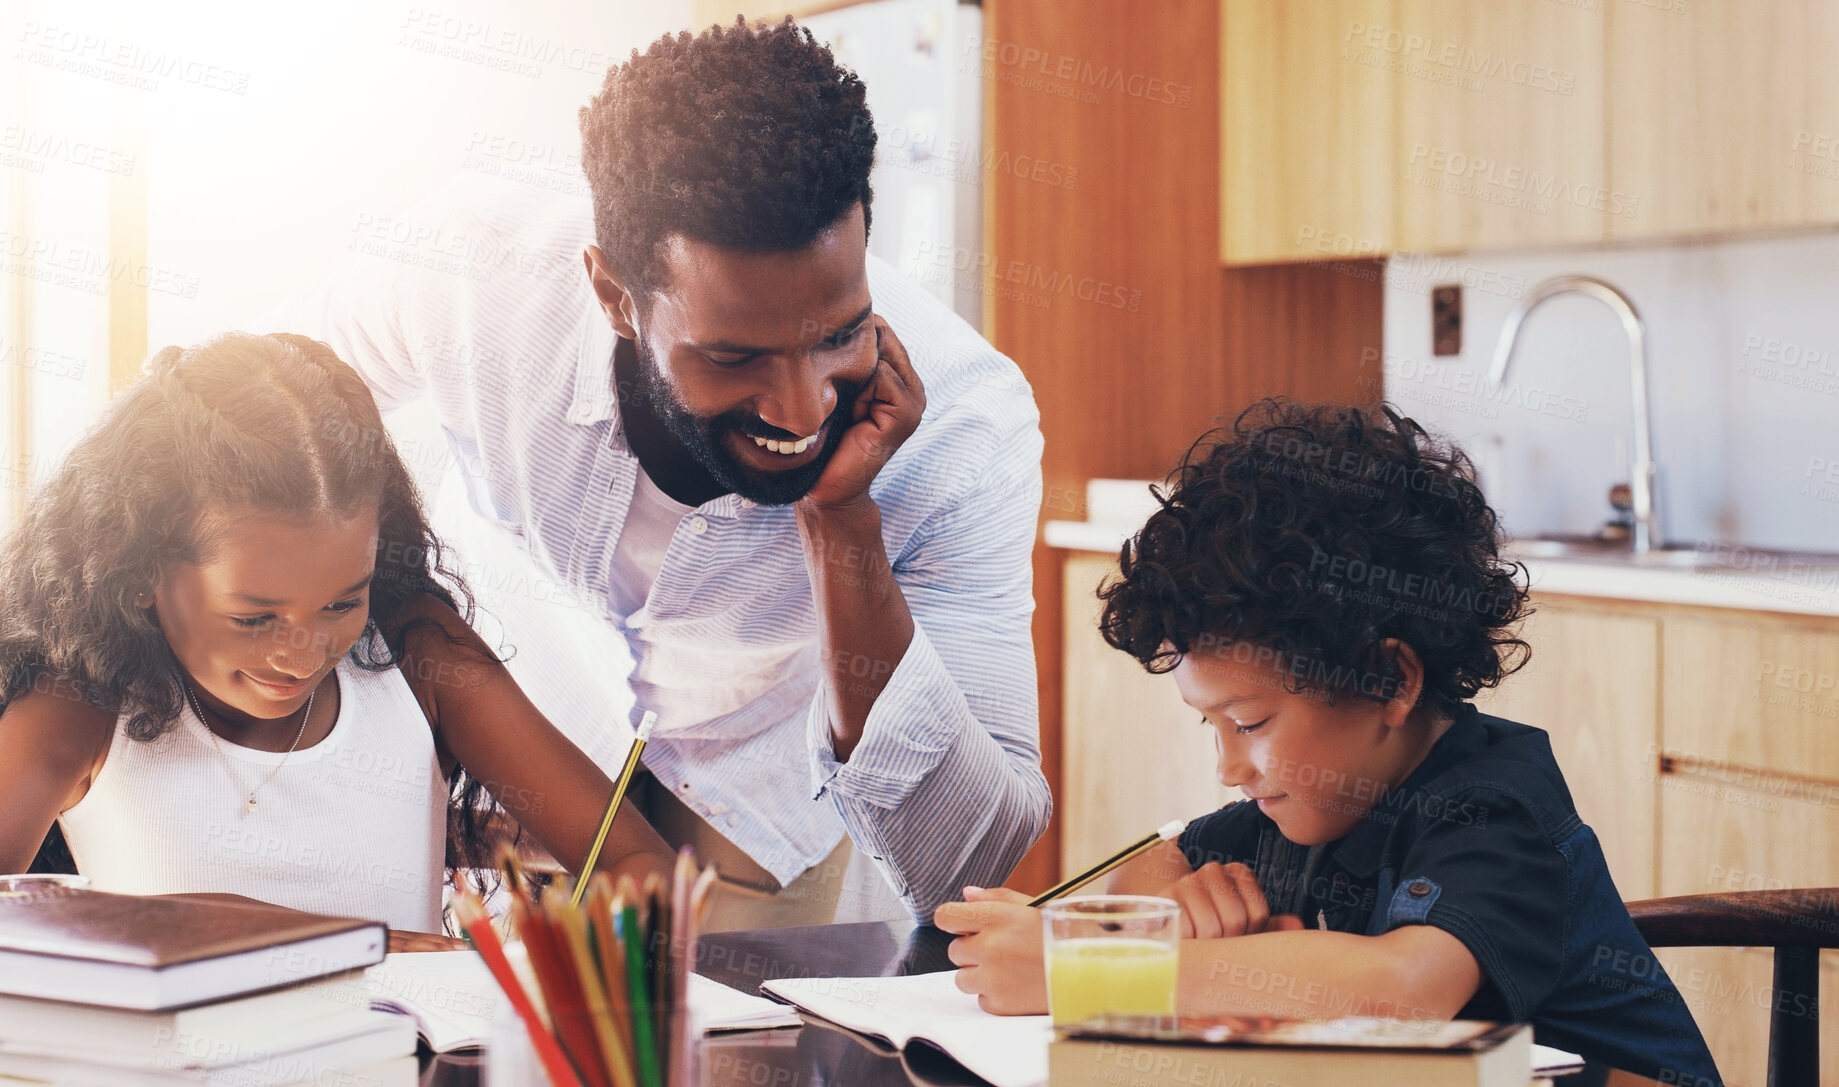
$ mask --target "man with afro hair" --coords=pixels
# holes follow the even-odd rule
[[[630,721],[659,714],[628,812],[717,862],[725,879],[711,927],[765,927],[832,920],[854,845],[917,920],[970,885],[999,886],[1046,825],[1051,802],[1039,763],[1030,559],[1041,493],[1039,413],[1020,370],[929,294],[867,254],[875,133],[861,80],[793,21],[667,35],[613,68],[579,117],[588,198],[502,183],[435,219],[363,245],[352,272],[288,316],[362,372],[385,410],[429,398],[458,464],[472,511],[543,575],[532,581],[587,614],[588,635],[561,621],[504,622],[525,668],[547,669],[543,709],[603,766],[623,760],[629,731],[606,725],[609,695],[629,652]]]

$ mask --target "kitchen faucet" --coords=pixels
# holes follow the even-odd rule
[[[1657,470],[1653,455],[1645,324],[1628,295],[1602,279],[1571,273],[1550,278],[1531,287],[1503,324],[1490,369],[1489,380],[1493,389],[1502,387],[1525,319],[1541,303],[1560,294],[1578,293],[1600,300],[1618,315],[1628,340],[1633,402],[1633,457],[1631,489],[1634,520],[1632,550],[1639,555],[1662,547],[1656,499]]]

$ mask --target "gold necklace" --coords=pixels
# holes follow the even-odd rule
[[[307,700],[297,735],[280,762],[273,767],[268,774],[248,795],[238,818],[244,817],[257,808],[257,796],[272,780],[298,746],[303,736],[317,690],[316,687]],[[246,786],[225,753],[217,736],[207,722],[201,705],[193,693],[189,683],[181,682],[188,700],[209,738],[213,748],[228,774],[236,784],[239,791]]]

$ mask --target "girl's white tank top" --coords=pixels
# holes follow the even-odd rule
[[[175,727],[151,743],[132,740],[125,735],[126,713],[119,718],[106,760],[82,800],[60,816],[60,824],[79,870],[96,890],[141,895],[193,892],[228,892],[303,910],[382,921],[395,929],[440,932],[447,787],[438,767],[430,725],[399,669],[369,672],[347,657],[334,669],[341,697],[338,717],[325,740],[287,755],[241,747],[210,734],[188,704]],[[249,810],[248,795],[275,770]]]

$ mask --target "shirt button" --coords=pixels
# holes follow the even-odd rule
[[[755,508],[756,504],[752,499],[742,498],[739,503],[742,509],[751,509]]]
[[[690,792],[692,787],[690,782],[686,781],[680,783],[679,790],[683,792]]]
[[[708,521],[703,517],[699,515],[690,518],[689,523],[690,529],[694,534],[701,535],[707,532],[708,528]]]
[[[1427,881],[1419,879],[1414,881],[1408,885],[1407,890],[1410,895],[1414,897],[1423,897],[1429,894],[1431,890],[1431,886]]]

